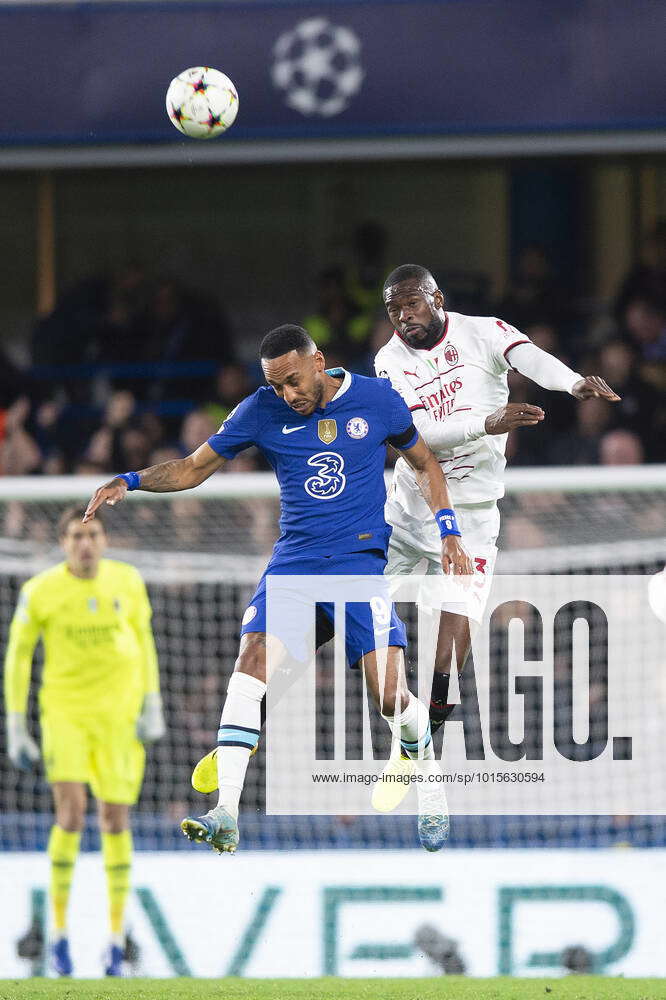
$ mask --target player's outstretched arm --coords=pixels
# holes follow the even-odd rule
[[[138,476],[138,483],[131,488],[149,492],[171,492],[187,490],[198,486],[224,465],[227,459],[214,451],[208,443],[204,443],[195,452],[183,459],[164,462],[131,475]],[[84,523],[94,518],[96,512],[103,503],[112,506],[123,500],[129,488],[128,482],[124,478],[116,477],[97,489],[90,501],[83,519]]]
[[[579,399],[586,399],[596,397],[605,399],[610,402],[617,402],[622,398],[610,388],[603,378],[596,376],[583,377],[559,360],[530,342],[518,342],[510,348],[510,363],[514,369],[548,390],[565,391]]]
[[[401,453],[415,471],[418,485],[442,532],[442,565],[446,573],[469,574],[473,572],[471,560],[463,546],[459,534],[445,532],[447,521],[447,514],[451,514],[452,523],[455,527],[455,518],[447,485],[440,464],[423,439],[419,436],[412,447],[402,450]]]

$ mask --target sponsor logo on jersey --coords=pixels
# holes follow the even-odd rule
[[[380,370],[378,373],[378,377],[388,379],[390,382],[390,377],[387,370]]]
[[[120,598],[116,597],[115,597],[113,601],[113,606],[116,613],[121,613],[122,607]]]
[[[419,397],[426,408],[432,412],[435,419],[441,419],[451,413],[455,406],[455,402],[456,393],[462,388],[463,384],[461,378],[456,378],[445,384],[440,383],[440,389],[429,393],[419,393]]]
[[[93,613],[98,611],[98,603],[96,597],[90,597],[88,600],[88,610]]]
[[[513,327],[509,325],[498,319],[495,324],[501,329],[502,333],[505,338],[513,338],[519,335],[517,330]]]
[[[251,604],[246,610],[242,618],[242,626],[248,625],[257,615],[257,607]]]
[[[354,439],[362,439],[368,434],[369,426],[366,420],[361,417],[353,417],[347,422],[346,429],[348,436]]]
[[[337,439],[337,422],[333,419],[319,419],[318,424],[317,431],[319,439],[326,444],[330,444]]]
[[[444,351],[444,357],[447,363],[451,366],[458,364],[459,360],[459,355],[456,348],[453,344],[447,344],[447,345]]]

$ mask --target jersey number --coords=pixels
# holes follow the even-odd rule
[[[331,499],[341,494],[346,487],[346,477],[343,472],[344,460],[340,454],[333,452],[321,452],[310,457],[307,464],[318,469],[320,474],[308,478],[304,484],[305,491],[312,497],[318,499]]]

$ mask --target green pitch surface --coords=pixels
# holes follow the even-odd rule
[[[666,980],[587,977],[572,977],[556,979],[468,979],[461,977],[444,977],[435,979],[313,979],[309,980],[187,979],[148,980],[144,979],[100,980],[0,980],[0,1000],[666,1000]]]

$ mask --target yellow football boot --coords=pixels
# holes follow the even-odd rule
[[[212,793],[218,789],[217,756],[219,747],[216,747],[196,763],[191,776],[191,783],[193,788],[198,792],[205,794]],[[255,746],[250,753],[250,757],[254,755],[259,747]]]
[[[379,812],[388,813],[396,809],[403,800],[409,791],[415,767],[415,762],[401,753],[400,749],[397,754],[391,756],[384,768],[380,779],[373,787],[371,802],[374,809]]]

